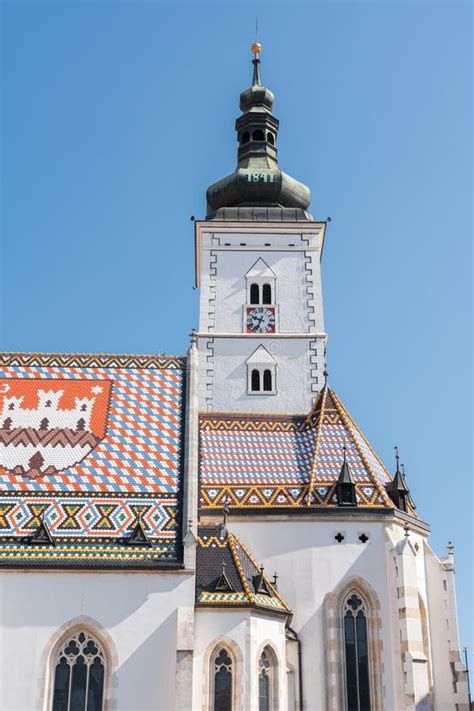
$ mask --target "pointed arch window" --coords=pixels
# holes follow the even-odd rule
[[[232,660],[226,649],[222,648],[218,653],[213,656],[213,672],[214,680],[213,703],[213,711],[232,711],[233,666]]]
[[[258,711],[275,711],[278,707],[278,667],[277,658],[271,647],[267,645],[263,650],[258,661]]]
[[[345,665],[345,672],[347,711],[370,711],[369,661],[368,646],[367,613],[365,604],[361,598],[356,592],[352,592],[345,601],[343,613],[344,631]]]
[[[67,637],[57,656],[54,672],[52,711],[103,711],[105,670],[106,663],[103,649],[93,637],[84,631],[80,631]]]
[[[271,665],[269,659],[264,649],[259,660],[259,686],[258,684],[259,692],[259,711],[271,711]]]

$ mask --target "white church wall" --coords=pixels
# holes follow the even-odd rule
[[[145,710],[168,711],[175,708],[175,684],[178,623],[178,607],[194,605],[194,577],[186,573],[96,572],[48,572],[44,571],[16,572],[1,573],[0,587],[1,591],[2,638],[0,664],[4,681],[0,694],[1,711],[49,711],[52,679],[54,671],[51,653],[59,635],[78,623],[85,624],[89,631],[96,634],[106,649],[108,663],[112,665],[111,685],[106,689],[106,710],[135,711]]]
[[[324,603],[326,595],[347,582],[361,579],[372,589],[379,603],[380,628],[376,632],[380,641],[380,657],[379,668],[389,670],[383,676],[380,693],[385,708],[395,711],[404,707],[400,700],[392,663],[394,651],[391,612],[395,604],[395,592],[390,586],[387,572],[385,523],[365,520],[359,515],[351,520],[332,517],[321,520],[264,520],[242,521],[236,517],[231,520],[230,528],[252,551],[258,562],[262,561],[269,576],[277,570],[279,590],[294,612],[292,626],[298,634],[302,644],[303,691],[306,711],[319,711],[328,707],[327,688],[331,671],[324,646],[329,634],[325,627]],[[340,532],[346,537],[342,543],[336,543],[334,536]],[[369,541],[363,544],[358,537],[363,533],[369,536]]]
[[[195,633],[193,711],[208,711],[212,706],[211,702],[213,687],[212,675],[214,655],[221,647],[225,647],[231,655],[235,667],[234,688],[234,711],[258,711],[258,661],[264,648],[270,646],[278,672],[274,691],[278,699],[278,708],[282,711],[287,708],[287,681],[285,621],[282,617],[258,611],[196,608]]]

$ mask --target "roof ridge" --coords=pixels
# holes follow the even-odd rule
[[[317,421],[317,432],[316,436],[308,486],[307,497],[307,501],[306,505],[310,507],[312,492],[314,488],[315,474],[317,463],[317,458],[321,434],[322,424],[322,420],[327,397],[328,390],[325,386],[322,391],[313,408],[309,418],[313,416],[320,401],[321,401],[319,413]]]
[[[254,603],[253,595],[247,580],[244,573],[240,560],[235,549],[235,545],[237,541],[241,545],[240,541],[236,538],[234,534],[228,533],[229,547],[235,566],[240,577],[241,582],[249,603]]]
[[[375,452],[365,436],[355,422],[335,392],[332,391],[333,399],[339,414],[350,434],[354,443],[358,453],[376,488],[381,495],[383,500],[391,508],[393,508],[393,503],[387,494],[385,488],[373,471],[352,430],[356,428],[369,449],[375,457],[385,472],[390,476],[378,456]]]
[[[273,594],[280,602],[288,613],[293,613],[289,607],[285,601],[281,596],[278,591],[270,581],[264,573],[263,578],[271,590]],[[231,537],[239,544],[243,551],[257,571],[261,570],[255,560],[241,540],[234,535],[236,534],[230,534]],[[247,580],[245,578],[245,582],[248,584]]]

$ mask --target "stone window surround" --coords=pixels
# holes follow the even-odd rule
[[[344,580],[330,593],[324,598],[323,609],[325,640],[325,660],[328,684],[326,689],[327,711],[337,711],[347,708],[346,699],[346,683],[344,671],[344,661],[345,649],[344,644],[343,611],[346,600],[353,592],[363,599],[366,611],[369,655],[369,679],[371,699],[371,706],[375,709],[383,708],[384,689],[383,682],[384,666],[382,660],[382,642],[380,632],[382,623],[380,603],[377,595],[371,586],[363,578],[356,576]]]
[[[273,365],[269,364],[262,365],[256,364],[247,365],[247,395],[263,396],[277,395],[276,374],[276,364]],[[272,390],[263,390],[263,379],[265,370],[269,370],[271,372],[272,382]],[[258,370],[260,374],[260,390],[252,390],[252,370]]]
[[[79,616],[62,625],[50,638],[43,652],[41,659],[41,667],[44,674],[39,678],[38,709],[51,710],[55,670],[57,657],[67,637],[83,631],[95,638],[102,648],[105,657],[103,711],[114,711],[117,707],[115,672],[118,667],[118,656],[115,645],[110,635],[97,621],[85,616]]]
[[[280,675],[280,671],[282,667],[277,651],[270,640],[265,640],[258,648],[254,666],[254,671],[257,681],[257,695],[258,693],[259,663],[262,653],[265,651],[271,663],[272,669],[270,690],[271,688],[270,705],[270,711],[279,711],[281,705],[281,701],[279,697],[280,687],[281,682]],[[256,704],[256,708],[258,708],[258,698],[257,696]]]
[[[221,649],[225,649],[232,661],[232,711],[244,711],[243,701],[244,695],[242,686],[243,682],[243,657],[239,646],[231,639],[225,637],[220,640],[212,642],[204,656],[204,671],[203,676],[204,680],[203,693],[204,702],[202,707],[202,711],[213,711],[214,706],[213,702],[214,692],[214,659],[219,653]]]

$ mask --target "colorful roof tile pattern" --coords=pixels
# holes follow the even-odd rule
[[[346,446],[346,456],[355,480],[357,505],[366,508],[394,508],[384,489],[391,477],[334,392],[324,388],[309,416],[298,416],[213,413],[201,414],[200,421],[200,504],[203,510],[221,508],[226,503],[234,509],[280,509],[305,510],[309,508],[336,507],[335,485],[343,463],[343,447]]]
[[[119,564],[153,565],[161,561],[178,561],[177,533],[178,501],[182,477],[182,446],[184,439],[184,359],[159,356],[127,356],[28,354],[1,354],[0,359],[0,563],[33,561],[46,563]],[[140,549],[125,545],[139,519],[153,547]],[[42,521],[46,524],[55,545],[51,548],[30,546],[29,541]]]
[[[249,552],[239,539],[222,526],[199,526],[196,565],[196,603],[202,606],[251,607],[269,610],[291,616],[291,611],[287,604],[279,594],[277,588],[264,574],[263,569],[259,567]]]

